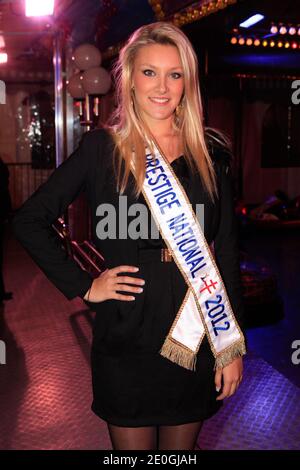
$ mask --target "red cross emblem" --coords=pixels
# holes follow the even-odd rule
[[[207,281],[204,280],[203,283],[204,281],[205,286],[204,288],[200,290],[200,294],[201,293],[206,290],[208,290],[210,294],[211,293],[210,288],[212,288],[216,289],[216,287],[215,287],[218,283],[217,281],[213,282],[215,281],[210,280],[210,284],[207,284]]]

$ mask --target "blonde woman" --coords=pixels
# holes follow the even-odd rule
[[[197,59],[189,39],[176,27],[164,21],[144,26],[135,31],[121,51],[115,69],[117,108],[106,128],[86,133],[79,147],[54,173],[24,205],[15,216],[14,227],[16,235],[48,277],[69,300],[79,295],[96,312],[91,357],[93,388],[92,410],[107,423],[114,450],[137,449],[194,449],[203,421],[216,413],[225,399],[235,393],[242,379],[242,357],[246,351],[242,327],[243,307],[240,278],[236,221],[234,213],[229,153],[215,133],[204,132]],[[82,188],[86,189],[92,215],[93,241],[105,258],[107,269],[95,279],[81,269],[59,249],[49,236],[50,224],[63,213]],[[202,227],[195,214],[199,206],[204,208],[204,223]],[[136,219],[136,208],[147,209],[147,217]],[[157,227],[156,237],[149,229]],[[140,229],[138,237],[133,229]]]

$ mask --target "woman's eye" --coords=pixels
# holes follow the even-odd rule
[[[176,79],[178,79],[182,77],[182,74],[180,73],[174,72],[176,73],[172,73],[172,77]]]
[[[147,76],[151,76],[151,74],[155,73],[151,70],[149,69],[147,69],[142,72]]]
[[[143,72],[145,75],[151,77],[149,76],[154,76],[155,74],[156,73],[152,70],[150,69],[146,69],[144,70],[143,71]],[[177,72],[173,72],[172,74],[171,72],[171,77],[174,79],[180,79],[182,76],[182,74]]]

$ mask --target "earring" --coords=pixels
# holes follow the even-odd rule
[[[133,94],[134,90],[134,86],[132,86],[131,89],[131,96]],[[131,105],[133,106],[134,105],[133,98],[131,98]]]
[[[175,116],[178,117],[179,117],[179,116],[182,111],[183,107],[183,103],[181,100],[181,103],[176,107],[175,112]]]

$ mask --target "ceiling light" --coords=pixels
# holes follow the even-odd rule
[[[27,17],[47,16],[52,15],[53,15],[54,9],[54,0],[25,0],[25,13]]]
[[[244,28],[248,28],[264,19],[264,16],[260,14],[256,14],[254,15],[253,15],[239,25],[239,26]]]
[[[287,32],[287,28],[285,26],[281,26],[279,30],[280,34],[286,34]]]

